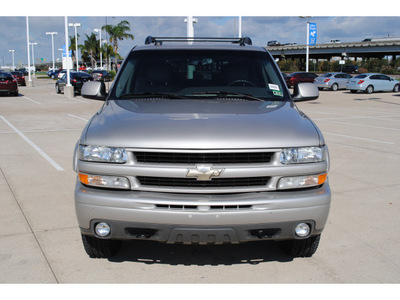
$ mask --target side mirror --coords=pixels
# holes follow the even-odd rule
[[[317,87],[312,83],[299,83],[294,86],[294,92],[292,96],[294,101],[298,101],[313,100],[317,99],[319,96],[319,91]]]
[[[86,98],[102,100],[105,100],[107,95],[105,86],[104,82],[96,81],[88,81],[87,83],[86,81],[82,87],[81,92],[82,97]]]

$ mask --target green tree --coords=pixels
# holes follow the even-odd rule
[[[122,21],[116,25],[104,25],[101,30],[105,30],[108,34],[110,43],[113,45],[114,57],[114,61],[116,67],[117,65],[117,59],[119,55],[119,50],[118,41],[125,39],[134,39],[134,37],[132,34],[128,33],[130,30],[130,24],[128,21],[124,20]]]
[[[70,45],[69,50],[71,50],[72,55],[72,59],[74,63],[78,63],[76,62],[80,59],[76,57],[76,45],[75,36],[71,37],[70,35],[69,37],[70,41]],[[78,39],[80,36],[78,33],[77,35]],[[79,49],[79,44],[78,47]]]
[[[78,46],[80,48],[81,54],[82,57],[84,61],[90,61],[90,62],[93,69],[96,65],[96,61],[97,55],[99,52],[99,43],[95,34],[93,32],[90,36],[86,34],[86,39],[83,44]]]

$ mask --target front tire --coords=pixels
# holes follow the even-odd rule
[[[284,241],[282,244],[284,251],[289,255],[293,257],[312,257],[312,256],[316,251],[318,247],[320,239],[320,235],[315,235],[317,236],[312,236],[306,239],[297,240],[292,240]]]
[[[397,92],[395,93],[399,92],[399,86],[400,85],[396,84],[393,89],[393,92]]]
[[[121,245],[121,241],[119,240],[100,239],[95,237],[84,235],[82,233],[82,240],[84,248],[86,252],[90,258],[109,258],[115,255],[118,251]]]

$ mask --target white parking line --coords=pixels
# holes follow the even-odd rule
[[[361,124],[352,123],[344,122],[337,121],[327,120],[320,119],[320,121],[325,121],[338,124],[341,124],[355,126],[365,127],[377,129],[389,130],[400,131],[400,128],[394,128],[386,127],[376,126]]]
[[[57,170],[60,171],[64,171],[64,169],[59,165],[42,150],[27,137],[20,131],[14,126],[5,118],[2,116],[0,116],[1,119],[8,125],[21,137],[30,145]]]
[[[23,98],[28,100],[34,103],[41,105],[41,103],[40,103],[25,96],[23,96]]]
[[[367,141],[372,142],[385,144],[389,144],[394,145],[395,143],[383,141],[381,141],[370,139],[358,137],[351,136],[338,134],[326,132],[323,132],[323,134],[332,135],[342,137],[354,139]]]
[[[68,116],[76,118],[83,121],[88,122],[88,120],[72,114],[67,114]]]
[[[86,104],[90,103],[90,102],[78,99],[72,98],[68,98],[63,95],[63,94],[52,93],[50,94],[55,95],[61,97],[62,97],[66,100],[70,100],[79,102],[86,103]]]

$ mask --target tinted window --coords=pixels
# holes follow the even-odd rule
[[[366,76],[368,75],[361,74],[354,77],[355,78],[360,78],[360,79],[368,77]]]
[[[0,73],[0,79],[13,79],[12,75],[10,74],[12,73],[8,73],[4,72],[5,73]]]
[[[279,71],[274,63],[266,52],[203,50],[164,50],[160,51],[135,51],[130,54],[121,70],[110,97],[123,97],[124,95],[150,93],[173,93],[190,97],[202,94],[222,92],[242,93],[262,98],[278,97],[280,99],[287,95]]]

